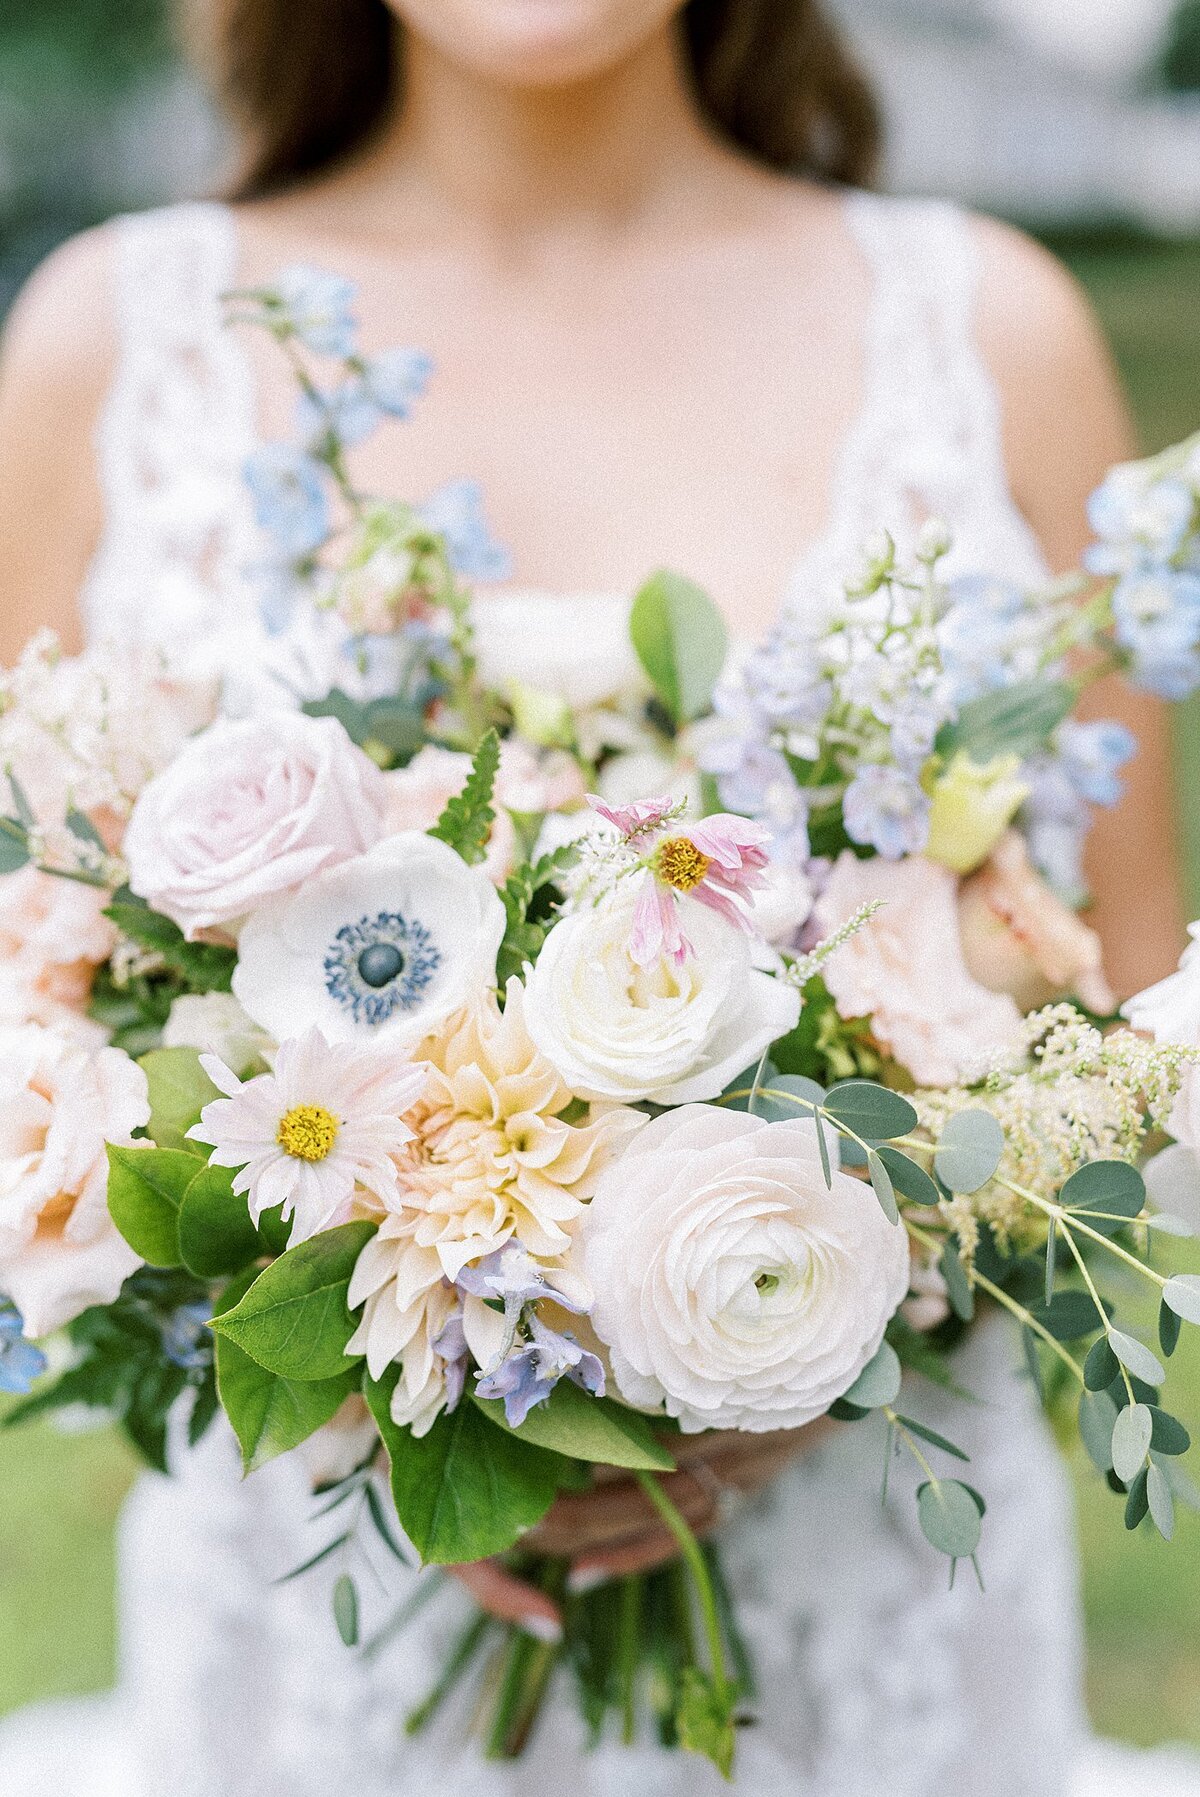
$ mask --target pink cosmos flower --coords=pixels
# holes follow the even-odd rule
[[[620,831],[626,846],[640,850],[642,863],[631,941],[631,954],[640,967],[650,966],[663,954],[680,966],[691,951],[683,928],[680,900],[685,895],[708,907],[739,928],[752,929],[747,912],[754,892],[765,884],[769,833],[763,826],[731,814],[716,814],[678,831],[669,828],[680,815],[680,805],[669,798],[641,801],[625,806],[610,806],[593,797],[588,800],[594,810]]]

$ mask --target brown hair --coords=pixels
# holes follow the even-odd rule
[[[202,51],[243,140],[244,154],[232,197],[251,199],[278,191],[354,152],[381,127],[397,100],[399,23],[383,0],[192,0]],[[730,141],[772,168],[839,181],[869,183],[875,172],[880,140],[879,119],[871,89],[816,0],[689,0],[682,13],[682,32],[698,102],[706,119]]]

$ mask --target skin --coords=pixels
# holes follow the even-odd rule
[[[388,0],[407,28],[404,107],[364,155],[284,195],[238,209],[243,285],[298,259],[337,269],[359,282],[363,341],[368,350],[405,338],[433,354],[439,373],[414,421],[363,446],[356,471],[367,488],[417,494],[464,472],[482,480],[496,534],[515,549],[517,582],[564,592],[630,591],[656,565],[674,565],[705,584],[743,637],[768,628],[796,556],[825,528],[837,452],[860,405],[870,280],[833,193],[764,171],[710,135],[690,99],[673,36],[677,0]],[[110,232],[102,227],[58,251],[31,282],[10,323],[0,375],[0,657],[10,662],[33,630],[48,624],[77,647],[76,593],[103,525],[91,432],[114,370]],[[1107,353],[1082,295],[1059,265],[1019,233],[982,220],[975,224],[983,272],[975,329],[1002,398],[1005,453],[1013,492],[1056,569],[1073,566],[1086,541],[1084,502],[1108,466],[1132,453],[1130,428]],[[1091,851],[1096,913],[1116,988],[1128,994],[1174,966],[1184,935],[1170,819],[1167,728],[1160,708],[1118,690],[1093,694],[1095,709],[1129,721],[1142,742],[1124,806],[1100,819]],[[561,1498],[531,1542],[573,1556],[577,1584],[644,1568],[673,1550],[634,1483],[610,1477],[593,1494]],[[822,1431],[820,1424],[797,1435],[684,1444],[670,1494],[700,1531],[719,1521],[723,1492],[756,1490]],[[555,1606],[488,1563],[459,1574],[487,1609],[547,1632],[559,1624]],[[264,434],[287,431],[292,391],[267,345],[251,342]]]

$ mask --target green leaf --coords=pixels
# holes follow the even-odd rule
[[[937,739],[937,751],[946,758],[963,751],[981,766],[1005,754],[1027,759],[1045,746],[1054,730],[1069,714],[1075,703],[1075,690],[1065,682],[1048,683],[1043,679],[1033,679],[988,693],[962,706],[955,721],[942,728]]]
[[[1191,1444],[1190,1433],[1179,1420],[1159,1406],[1152,1405],[1148,1407],[1154,1423],[1151,1444],[1153,1452],[1170,1457],[1182,1456],[1189,1451]]]
[[[673,724],[680,725],[695,720],[710,711],[713,692],[725,662],[728,636],[720,613],[703,590],[683,577],[663,569],[652,576],[635,597],[630,618],[630,633],[635,652]]]
[[[1193,1324],[1200,1324],[1200,1276],[1192,1274],[1180,1274],[1169,1279],[1162,1292],[1162,1302],[1180,1318]]]
[[[278,1455],[294,1449],[337,1413],[343,1402],[359,1386],[359,1367],[355,1365],[346,1373],[331,1380],[303,1382],[285,1380],[263,1368],[227,1336],[216,1335],[216,1378],[219,1397],[241,1447],[244,1471],[251,1472]],[[217,1314],[235,1307],[252,1282],[254,1274],[248,1271],[230,1285],[218,1301]]]
[[[902,1426],[923,1440],[943,1450],[961,1462],[969,1463],[970,1456],[946,1437],[933,1430],[926,1425],[906,1416],[898,1415],[896,1420]]]
[[[1111,1328],[1108,1335],[1109,1344],[1118,1360],[1128,1371],[1152,1386],[1160,1386],[1165,1378],[1164,1369],[1152,1352],[1136,1339]]]
[[[1153,1419],[1148,1406],[1138,1403],[1119,1410],[1113,1427],[1112,1444],[1112,1465],[1117,1477],[1127,1486],[1132,1483],[1147,1457],[1150,1447],[1153,1430]]]
[[[1137,1529],[1148,1513],[1148,1479],[1149,1467],[1142,1467],[1129,1491],[1125,1512],[1125,1527],[1131,1531]]]
[[[1182,1328],[1182,1318],[1163,1301],[1160,1305],[1158,1321],[1158,1333],[1160,1346],[1164,1357],[1169,1358],[1174,1354],[1180,1339]]]
[[[918,1115],[914,1107],[901,1095],[871,1081],[847,1080],[832,1087],[826,1097],[825,1108],[830,1115],[865,1140],[873,1142],[885,1141],[908,1133],[918,1125]]]
[[[359,1637],[359,1606],[357,1588],[351,1576],[343,1572],[335,1582],[332,1599],[335,1622],[344,1645],[348,1647],[356,1647]]]
[[[1115,1234],[1131,1219],[1139,1215],[1146,1202],[1145,1183],[1137,1169],[1123,1161],[1106,1160],[1087,1163],[1067,1180],[1060,1193],[1060,1202],[1071,1211],[1087,1213],[1082,1219],[1094,1230],[1107,1237]]]
[[[233,1310],[213,1319],[213,1332],[231,1339],[263,1367],[285,1378],[308,1381],[333,1379],[359,1363],[345,1355],[345,1347],[357,1324],[346,1303],[349,1281],[361,1250],[374,1233],[376,1224],[359,1220],[327,1230],[292,1248],[265,1269]]]
[[[1090,1295],[1083,1291],[1071,1289],[1056,1292],[1049,1304],[1034,1308],[1032,1314],[1045,1330],[1058,1341],[1069,1342],[1093,1333],[1103,1319]]]
[[[963,1321],[972,1321],[975,1310],[975,1296],[957,1248],[953,1241],[947,1241],[939,1261],[939,1268],[946,1283],[949,1300],[956,1315]]]
[[[688,1665],[682,1670],[678,1708],[675,1719],[680,1744],[686,1749],[711,1761],[726,1780],[732,1779],[736,1739],[734,1714],[730,1694],[722,1695],[711,1678],[695,1665]]]
[[[0,876],[18,871],[29,863],[30,858],[26,826],[16,819],[0,816]]]
[[[902,1376],[901,1362],[894,1348],[885,1341],[852,1385],[842,1396],[842,1400],[865,1411],[893,1404],[900,1391]]]
[[[1162,1469],[1152,1462],[1147,1472],[1146,1494],[1149,1511],[1156,1528],[1164,1540],[1171,1541],[1174,1533],[1174,1502],[1170,1484]]]
[[[826,1092],[818,1083],[803,1076],[778,1074],[772,1066],[765,1071],[753,1100],[753,1114],[769,1122],[788,1121],[812,1116],[814,1106],[819,1107],[825,1103]],[[735,1082],[734,1090],[742,1090],[752,1085],[754,1070],[750,1070],[750,1078],[744,1077]],[[749,1097],[733,1103],[732,1108],[751,1109],[751,1101]]]
[[[953,1193],[970,1194],[979,1190],[993,1178],[1000,1164],[1004,1148],[1004,1131],[997,1118],[984,1109],[969,1109],[957,1113],[950,1118],[937,1145],[934,1166],[937,1176]]]
[[[181,1150],[205,1160],[210,1150],[203,1145],[187,1139],[186,1131],[199,1120],[202,1108],[221,1094],[202,1068],[198,1051],[189,1047],[155,1048],[141,1056],[138,1063],[147,1075],[151,1111],[148,1133],[159,1147]]]
[[[1106,1473],[1113,1468],[1112,1448],[1113,1433],[1118,1415],[1117,1405],[1107,1391],[1085,1391],[1081,1395],[1078,1414],[1080,1435],[1088,1454],[1100,1472]]]
[[[124,887],[104,913],[129,940],[160,955],[168,968],[181,977],[193,992],[229,991],[236,958],[236,950],[219,945],[187,942],[177,925],[152,909]]]
[[[491,803],[500,755],[499,738],[493,728],[484,736],[476,751],[462,792],[451,798],[429,834],[452,847],[468,865],[478,865],[484,860],[488,841],[495,814]]]
[[[874,1149],[868,1149],[867,1162],[869,1179],[873,1190],[885,1215],[893,1225],[899,1225],[900,1215],[892,1182],[886,1166]]]
[[[929,1175],[921,1166],[900,1150],[887,1146],[878,1148],[878,1157],[888,1170],[895,1190],[910,1201],[926,1207],[936,1206],[939,1201],[938,1189]]]
[[[969,1487],[955,1480],[922,1483],[917,1492],[918,1516],[923,1533],[934,1548],[953,1558],[970,1558],[977,1550],[981,1536],[981,1513],[977,1499]]]
[[[420,1439],[394,1422],[389,1408],[399,1371],[392,1367],[381,1381],[366,1380],[365,1394],[390,1459],[392,1495],[402,1529],[425,1563],[452,1564],[484,1558],[507,1551],[549,1508],[566,1467],[560,1456],[529,1444],[493,1424],[473,1402],[461,1402],[451,1414],[442,1413]]]
[[[213,1278],[234,1274],[265,1251],[251,1218],[246,1197],[233,1192],[234,1171],[210,1165],[201,1167],[184,1193],[178,1212],[178,1239],[181,1261],[200,1278]]]
[[[568,1379],[561,1379],[545,1402],[534,1407],[518,1430],[506,1422],[503,1402],[475,1397],[473,1401],[491,1422],[526,1442],[584,1462],[606,1464],[634,1470],[673,1471],[676,1463],[670,1453],[656,1440],[646,1418],[612,1400],[590,1396]]]
[[[137,1254],[153,1266],[172,1268],[181,1263],[178,1233],[178,1211],[184,1194],[198,1168],[195,1156],[172,1149],[108,1146],[108,1209],[120,1233]]]
[[[1120,1365],[1106,1335],[1102,1335],[1093,1345],[1086,1358],[1084,1365],[1084,1380],[1087,1390],[1094,1392],[1105,1391],[1119,1377]]]
[[[506,929],[497,958],[497,982],[502,992],[510,978],[521,975],[526,962],[535,962],[556,915],[558,896],[556,884],[559,875],[578,861],[578,847],[571,842],[543,856],[535,863],[525,863],[514,870],[499,893],[506,910]]]

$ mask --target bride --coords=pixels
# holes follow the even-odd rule
[[[526,631],[529,657],[555,632],[585,637],[653,567],[667,562],[705,583],[741,637],[763,633],[783,607],[819,606],[867,533],[885,525],[904,543],[930,514],[955,527],[958,564],[1030,579],[1079,555],[1087,494],[1130,442],[1108,362],[1081,297],[1055,263],[1018,234],[943,206],[870,197],[876,126],[870,97],[812,0],[205,0],[199,20],[215,76],[243,133],[244,165],[231,204],[189,204],[108,225],[59,251],[32,282],[11,323],[0,393],[0,563],[5,661],[37,627],[244,663],[253,653],[255,532],[240,474],[254,443],[287,430],[288,380],[266,346],[223,333],[218,295],[304,261],[353,278],[368,350],[403,338],[433,354],[437,378],[415,421],[360,450],[362,486],[417,496],[463,473],[479,479],[524,591],[480,595]],[[1004,1330],[984,1328],[967,1347],[962,1380],[985,1401],[970,1407],[930,1388],[922,1414],[965,1444],[989,1501],[985,1596],[961,1580],[954,1592],[901,1506],[878,1508],[880,1444],[868,1428],[802,1435],[788,1468],[729,1522],[729,1561],[758,1664],[760,1725],[744,1739],[739,1784],[749,1797],[1061,1796],[1070,1791],[1200,1790],[1195,1774],[1088,1746],[1083,1718],[1073,1550],[1066,1482]],[[122,1535],[122,1683],[113,1698],[29,1712],[0,1729],[0,1772],[10,1797],[388,1797],[716,1790],[711,1768],[642,1744],[583,1754],[572,1705],[552,1705],[528,1757],[513,1770],[461,1746],[471,1716],[453,1704],[423,1736],[406,1739],[401,1718],[429,1689],[468,1597],[450,1581],[367,1663],[345,1652],[331,1628],[325,1573],[273,1584],[315,1548],[298,1455],[239,1484],[232,1439],[215,1429],[169,1481],[148,1475],[130,1500]],[[1155,709],[1105,695],[1143,742],[1128,803],[1095,834],[1096,915],[1120,989],[1142,987],[1174,964],[1180,931],[1167,819],[1165,730]],[[631,1491],[611,1488],[552,1520],[579,1583],[655,1562],[667,1550]],[[461,1576],[485,1605],[552,1635],[554,1607],[490,1566]],[[716,1521],[727,1496],[703,1470],[687,1476],[699,1522]]]

